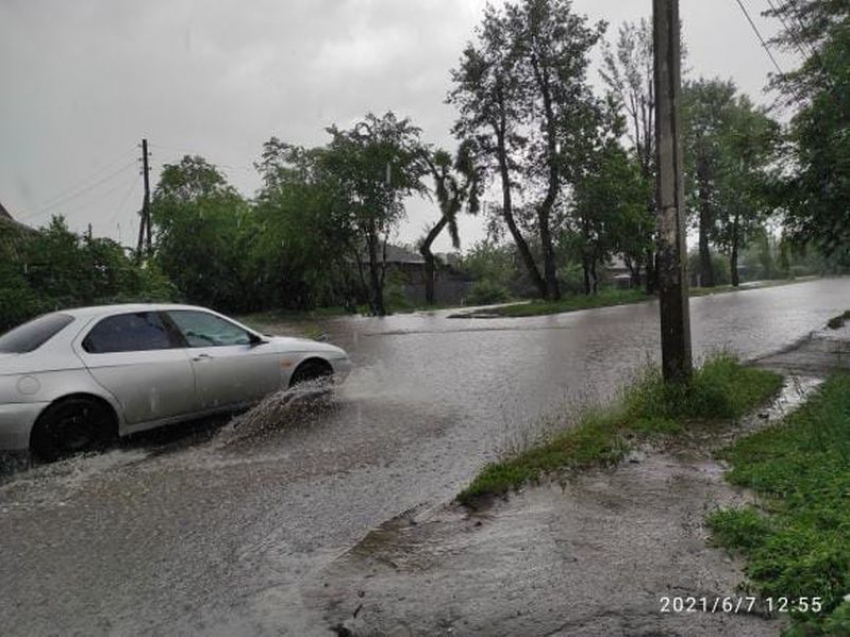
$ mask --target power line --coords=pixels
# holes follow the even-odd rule
[[[120,168],[110,173],[105,177],[56,201],[55,202],[27,215],[22,216],[20,219],[26,221],[41,216],[47,212],[54,210],[58,207],[85,195],[93,189],[110,181],[135,165],[136,161],[135,159]]]
[[[141,180],[141,176],[137,175],[132,181],[129,188],[116,207],[115,210],[106,223],[110,224],[120,215],[124,212],[124,207],[130,196],[135,190]]]
[[[802,43],[797,37],[797,33],[785,18],[784,14],[778,8],[772,0],[766,0],[774,13],[778,18],[787,32],[789,37],[800,52],[804,60],[813,55],[814,51],[812,50],[807,52]],[[802,33],[802,24],[798,25],[800,29],[799,33]]]
[[[744,4],[742,0],[735,0],[745,16],[764,49],[780,75],[785,75],[785,74],[769,47],[757,26],[751,17],[749,12]]]
[[[109,160],[101,162],[84,178],[79,180],[76,184],[56,193],[50,197],[44,200],[37,205],[37,209],[45,209],[45,207],[62,198],[68,194],[74,192],[95,177],[122,159],[129,154],[135,153],[135,149],[126,150]]]
[[[99,203],[114,193],[118,192],[126,186],[126,181],[121,181],[99,192],[92,198],[82,202],[78,202],[75,206],[64,209],[60,211],[63,216],[70,216],[82,210],[88,209],[95,204]],[[41,215],[36,215],[36,217],[43,215],[47,213],[41,213]]]

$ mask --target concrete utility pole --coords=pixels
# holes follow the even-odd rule
[[[144,197],[140,223],[137,250],[137,258],[141,259],[143,252],[143,248],[146,249],[146,253],[150,255],[152,242],[151,237],[150,202],[150,191],[149,176],[150,172],[149,161],[148,144],[147,139],[142,139],[142,155],[144,190]]]
[[[670,382],[686,382],[692,374],[692,355],[687,268],[686,218],[683,173],[683,157],[681,141],[681,29],[679,13],[679,0],[653,0],[656,113],[656,141],[658,169],[657,197],[659,209],[659,259],[658,270],[661,312],[662,364],[665,381]]]

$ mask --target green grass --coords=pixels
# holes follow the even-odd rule
[[[850,605],[841,601],[850,591],[850,375],[837,375],[830,378],[812,399],[777,425],[744,438],[720,454],[732,466],[727,476],[731,483],[755,490],[761,497],[760,506],[718,511],[708,519],[716,545],[740,551],[747,559],[745,588],[767,597],[822,597],[824,609],[820,614],[797,614],[789,635],[850,635]]]
[[[656,297],[636,289],[624,290],[608,288],[601,291],[595,295],[570,295],[557,302],[535,301],[507,305],[474,313],[476,317],[505,318],[520,318],[568,313],[582,310],[640,303],[652,300]],[[690,288],[690,297],[697,297],[734,292],[742,292],[761,288],[788,285],[801,281],[777,280],[763,283],[757,286],[740,287],[736,288],[730,285],[711,288]],[[462,313],[454,318],[466,318]]]
[[[838,330],[844,327],[848,320],[850,320],[850,311],[846,311],[846,312],[839,316],[833,318],[828,322],[827,327],[833,330]]]
[[[571,295],[556,302],[533,301],[529,303],[514,304],[488,310],[484,313],[494,317],[515,318],[559,314],[594,308],[623,305],[643,302],[652,299],[641,290],[615,290],[611,289],[601,291],[595,295]]]
[[[730,355],[719,355],[697,370],[689,386],[671,386],[664,383],[659,371],[654,368],[646,372],[640,380],[624,391],[619,401],[608,409],[588,412],[574,427],[553,435],[543,442],[502,461],[487,465],[457,499],[464,504],[472,504],[480,497],[505,494],[554,472],[583,469],[616,464],[628,453],[631,440],[675,435],[690,423],[733,419],[743,415],[766,400],[780,388],[783,379],[775,373],[745,367]]]

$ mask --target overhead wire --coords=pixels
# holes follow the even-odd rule
[[[786,74],[778,62],[758,27],[752,18],[748,10],[742,0],[735,0],[746,18],[768,56],[781,76]]]
[[[78,180],[75,184],[56,193],[50,197],[38,203],[36,209],[43,209],[47,206],[71,193],[76,191],[88,183],[93,178],[99,175],[119,161],[123,159],[128,155],[136,152],[136,148],[124,149],[124,151],[108,160],[101,162],[83,178]]]
[[[85,187],[81,188],[49,205],[45,206],[34,212],[21,216],[21,220],[25,221],[37,218],[89,193],[96,188],[112,180],[134,166],[137,163],[135,159],[130,161],[101,179]]]

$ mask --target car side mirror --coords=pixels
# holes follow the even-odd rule
[[[268,341],[261,337],[255,334],[250,334],[249,339],[249,344],[253,347],[268,343]]]

